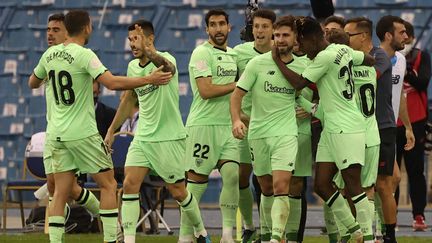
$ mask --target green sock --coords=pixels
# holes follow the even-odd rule
[[[185,215],[193,226],[195,232],[201,232],[205,231],[204,225],[202,219],[200,212],[200,210],[197,202],[191,193],[188,190],[188,194],[186,198],[182,202],[178,202],[178,203],[181,207],[181,213]]]
[[[301,196],[296,197],[292,196],[289,196],[289,203],[290,209],[288,218],[285,229],[286,239],[289,241],[296,241],[297,243],[299,224],[300,226],[301,212]]]
[[[371,219],[372,229],[373,227],[373,225],[375,221],[375,205],[374,200],[368,199],[369,205],[369,216]]]
[[[246,229],[253,230],[255,230],[255,227],[253,223],[253,209],[252,211],[253,205],[253,197],[252,192],[249,186],[248,186],[244,188],[240,188],[239,193],[239,206],[238,204],[241,213],[243,217],[244,224]]]
[[[92,192],[84,188],[83,187],[80,195],[76,201],[77,201],[77,203],[83,206],[94,216],[98,215],[100,202]]]
[[[63,238],[65,231],[65,218],[62,216],[51,216],[48,218],[49,222],[49,235],[50,243],[61,243],[63,242]]]
[[[336,223],[338,219],[340,223],[347,228],[349,233],[352,233],[361,228],[357,222],[356,222],[354,217],[352,214],[350,209],[345,200],[340,194],[339,192],[335,192],[326,203],[331,209],[334,215],[336,221]]]
[[[323,207],[324,215],[324,219],[327,232],[329,240],[329,243],[337,243],[339,235],[338,226],[336,223],[332,210],[329,208],[327,204],[324,204]]]
[[[385,231],[384,217],[382,209],[382,202],[380,197],[378,193],[375,193],[374,198],[375,198],[374,203],[375,201],[376,225],[376,231],[380,233],[381,233],[381,236]]]
[[[123,194],[122,197],[122,205],[121,210],[122,226],[124,231],[124,235],[127,236],[132,235],[132,236],[136,235],[136,227],[138,219],[140,214],[139,195],[140,194]]]
[[[221,211],[222,217],[223,223],[222,221],[223,232],[222,239],[232,239],[232,230],[236,223],[236,214],[238,206],[239,198],[239,177],[238,173],[239,165],[231,162],[227,162],[220,167],[220,172],[222,179],[223,184],[222,189],[220,194],[219,203]]]
[[[288,196],[289,195],[275,195],[273,205],[271,210],[272,226],[272,239],[279,241],[282,239],[290,212],[290,202]]]
[[[353,197],[352,198],[356,211],[356,219],[358,222],[360,226],[363,233],[363,238],[365,241],[369,240],[373,240],[372,223],[372,219],[370,216],[370,210],[369,201],[365,192],[362,193]]]
[[[272,224],[271,211],[273,204],[274,199],[273,195],[267,196],[263,194],[261,194],[261,202],[260,219],[261,217],[264,223],[260,225],[261,231],[261,235],[268,235],[270,236],[268,240],[269,241],[271,236],[272,228]]]
[[[100,209],[99,213],[102,223],[103,228],[104,240],[106,242],[111,242],[116,241],[117,237],[117,231],[118,213],[118,209],[116,208],[114,209]]]
[[[203,183],[199,183],[190,181],[188,181],[187,185],[187,189],[192,195],[195,199],[197,203],[198,205],[200,201],[200,200],[206,189],[208,185],[208,182]],[[180,225],[179,236],[181,237],[190,236],[194,234],[194,229],[188,217],[181,211],[181,216]]]

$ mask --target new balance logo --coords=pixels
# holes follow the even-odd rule
[[[270,72],[269,70],[267,74],[270,75],[274,75],[275,73],[275,71],[270,70]]]

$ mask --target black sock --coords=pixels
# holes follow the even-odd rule
[[[395,230],[396,224],[385,224],[386,234],[385,234],[387,238],[392,240],[395,239]]]

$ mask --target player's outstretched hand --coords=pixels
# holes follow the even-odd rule
[[[156,85],[164,85],[168,84],[172,77],[172,73],[170,72],[164,72],[161,70],[165,67],[162,65],[153,71],[149,76],[149,77],[151,80],[151,84]]]
[[[303,119],[305,119],[311,117],[311,114],[307,112],[302,108],[301,107],[297,107],[295,108],[296,114],[296,118]]]
[[[111,154],[112,153],[112,149],[111,147],[113,143],[115,138],[114,137],[114,132],[109,129],[108,130],[104,139],[105,147],[106,145],[108,150]]]
[[[247,129],[246,125],[240,120],[233,122],[232,130],[233,136],[238,139],[243,139],[245,137],[247,130]]]
[[[404,144],[404,149],[407,151],[411,150],[415,145],[415,137],[412,130],[410,129],[406,129],[405,133],[406,137],[406,141],[407,141],[405,145]]]

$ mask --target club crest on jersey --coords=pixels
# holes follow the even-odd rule
[[[202,165],[203,161],[203,159],[199,158],[198,157],[195,161],[196,166],[199,167]]]

